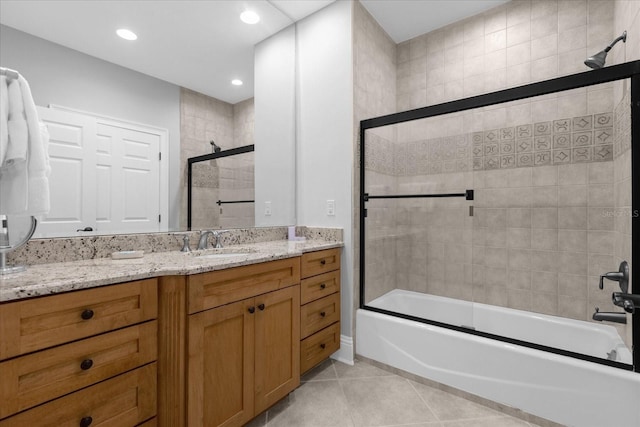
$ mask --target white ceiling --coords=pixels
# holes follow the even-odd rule
[[[479,13],[507,2],[509,0],[360,0],[364,6],[385,30],[396,43],[402,42],[465,18]]]
[[[159,1],[141,0],[118,1],[114,0],[0,0],[0,23],[102,59],[208,95],[233,104],[253,96],[253,49],[256,44],[301,19],[330,4],[335,0],[216,0],[212,1],[168,0]],[[396,42],[403,41],[500,4],[507,0],[363,0],[363,4]],[[257,25],[247,25],[239,20],[239,14],[246,9],[255,10],[262,18]],[[131,42],[120,39],[114,30],[124,27],[138,34],[138,40]],[[231,86],[230,81],[236,77],[244,81],[243,86]]]

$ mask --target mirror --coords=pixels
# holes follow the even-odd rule
[[[160,180],[165,180],[166,188],[162,194],[166,204],[166,215],[161,215],[158,231],[178,231],[187,229],[187,159],[211,153],[210,141],[214,140],[223,149],[252,144],[269,144],[268,156],[255,156],[255,167],[267,171],[277,168],[279,175],[269,174],[268,191],[275,194],[261,195],[259,186],[251,199],[273,199],[278,211],[295,212],[295,188],[289,179],[295,175],[295,148],[290,143],[278,149],[278,138],[254,136],[253,97],[233,105],[76,51],[4,25],[0,25],[0,65],[20,72],[29,82],[37,106],[61,106],[79,113],[93,114],[102,118],[111,118],[164,130],[167,136],[166,152],[160,152],[166,164],[160,167]],[[149,229],[135,229],[135,219],[124,228],[113,227],[101,229],[100,223],[89,232],[84,231],[87,227],[80,223],[69,228],[68,236],[149,232]],[[295,223],[294,215],[274,216],[263,219],[253,218],[250,225],[265,226],[290,225]],[[288,123],[281,128],[293,128],[294,112],[289,110],[287,115],[279,117],[269,116],[270,128],[279,120]],[[229,168],[239,168],[237,175],[246,178],[247,161],[241,161]],[[247,214],[247,206],[241,212],[246,217],[265,212],[250,205],[253,213]],[[276,165],[260,165],[261,162],[271,162],[275,156],[278,160]],[[292,47],[296,33],[290,32],[283,37],[290,37]],[[51,233],[39,236],[37,231],[35,237],[62,237]],[[245,226],[236,221],[228,221],[229,226]],[[230,213],[235,210],[229,205],[222,210]],[[117,196],[119,188],[115,187],[113,194]]]
[[[255,226],[254,211],[254,144],[227,150],[222,150],[211,140],[214,149],[214,153],[188,159],[188,176],[187,229],[246,228]]]

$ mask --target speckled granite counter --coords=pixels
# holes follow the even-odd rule
[[[125,260],[114,260],[106,258],[46,264],[32,265],[24,272],[0,277],[0,302],[4,302],[32,297],[52,294],[147,278],[174,275],[188,275],[299,256],[303,253],[344,246],[341,241],[309,240],[302,242],[291,242],[284,240],[228,246],[220,250],[214,249],[184,253],[177,251],[144,254],[144,258]],[[217,258],[198,255],[211,255],[216,253],[225,255]]]

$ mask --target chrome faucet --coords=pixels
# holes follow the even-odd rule
[[[622,261],[619,267],[619,271],[615,272],[609,272],[604,274],[600,276],[599,288],[602,289],[605,287],[603,282],[605,278],[609,280],[616,281],[619,283],[620,288],[623,293],[628,293],[629,279],[629,266],[626,261]]]
[[[201,231],[199,240],[197,248],[199,250],[206,249],[208,236],[213,235],[214,235],[214,232],[210,230],[205,230],[207,231]]]
[[[225,233],[229,233],[229,230],[216,230],[212,232],[215,239],[214,248],[221,248],[223,247],[220,240],[220,235]]]
[[[223,247],[220,240],[220,235],[229,232],[229,230],[206,230],[201,232],[197,249],[200,250],[207,248],[207,242],[208,236],[212,235],[214,237],[214,241],[212,247],[215,248],[221,248]]]

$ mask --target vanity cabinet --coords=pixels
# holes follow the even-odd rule
[[[306,372],[338,350],[340,346],[340,248],[304,253],[301,258],[301,328],[300,361],[301,373]]]
[[[0,426],[5,427],[32,425],[54,426],[67,425],[93,426],[100,425],[136,426],[154,417],[156,412],[157,307],[157,278],[0,304],[0,389]]]
[[[300,348],[300,261],[297,257],[182,277],[162,277],[160,285],[161,332],[160,337],[161,356],[160,371],[159,426],[185,425],[192,427],[241,426],[288,394],[300,384],[299,352]]]

